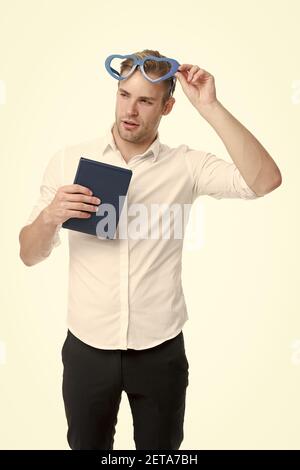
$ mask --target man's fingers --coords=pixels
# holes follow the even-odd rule
[[[202,71],[203,74],[204,72],[205,71],[198,66],[198,65],[187,64],[183,64],[179,66],[178,71],[179,72],[181,72],[184,77],[189,83],[191,80],[196,72]]]
[[[78,211],[70,210],[68,212],[68,219],[71,218],[87,218],[91,217],[92,214],[87,212],[82,211]]]
[[[101,201],[101,199],[94,196],[72,193],[74,194],[68,193],[67,192],[68,195],[62,200],[66,200],[70,202],[74,201],[75,202],[86,202],[92,204],[99,204]]]
[[[202,69],[198,70],[194,75],[193,74],[192,81],[194,81],[199,78],[199,77],[205,73],[206,72]]]
[[[61,188],[64,192],[71,193],[81,193],[89,195],[93,194],[92,193],[92,191],[88,188],[84,186],[77,184],[72,184],[70,185],[66,185],[61,187],[60,190]]]
[[[178,68],[179,71],[190,69],[192,66],[192,64],[181,64]]]
[[[98,210],[98,206],[96,205],[92,205],[82,202],[68,202],[70,201],[64,203],[65,208],[70,210],[85,211],[90,211],[94,212]]]

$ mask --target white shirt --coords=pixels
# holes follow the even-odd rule
[[[181,279],[181,262],[183,239],[174,237],[174,225],[171,224],[168,238],[159,237],[139,238],[126,237],[111,239],[105,239],[68,229],[69,249],[69,276],[67,326],[72,333],[84,342],[94,347],[104,349],[134,349],[138,350],[150,348],[176,336],[182,329],[188,317]],[[57,151],[48,162],[40,189],[40,196],[26,223],[31,223],[45,207],[49,205],[59,187],[73,183],[79,160],[81,156],[110,164],[131,169],[133,173],[127,195],[127,208],[123,207],[122,215],[129,225],[133,214],[129,215],[131,204],[142,204],[146,208],[150,208],[151,204],[177,204],[181,207],[192,204],[196,198],[202,195],[209,195],[215,198],[232,198],[255,199],[259,197],[248,186],[236,166],[206,151],[190,149],[185,143],[173,149],[159,141],[159,132],[156,139],[143,154],[135,155],[126,163],[116,145],[111,131],[113,122],[102,137],[65,147]],[[53,242],[53,248],[61,243],[59,232],[65,229],[59,224]],[[163,223],[160,214],[159,222]]]

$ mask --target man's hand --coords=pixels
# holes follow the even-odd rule
[[[96,212],[101,200],[92,196],[92,192],[87,188],[78,184],[72,184],[70,185],[63,186],[58,189],[54,198],[50,204],[44,210],[44,221],[48,224],[57,226],[57,225],[61,224],[70,218],[89,218],[91,214],[83,211]]]
[[[198,110],[203,106],[210,105],[217,101],[215,84],[214,77],[209,73],[205,70],[196,65],[188,64],[181,64],[177,71],[174,75],[177,77],[181,84],[183,90],[186,95],[190,101]]]

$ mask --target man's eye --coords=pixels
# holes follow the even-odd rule
[[[144,99],[141,99],[142,102],[145,102],[149,104],[153,104],[148,101],[149,100]],[[124,93],[120,93],[121,96],[123,96],[127,97],[128,96]]]

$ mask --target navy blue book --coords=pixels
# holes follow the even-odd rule
[[[78,166],[74,181],[75,184],[79,184],[88,188],[93,192],[93,196],[98,197],[101,201],[99,206],[97,212],[86,211],[92,215],[88,219],[82,218],[70,218],[63,223],[62,227],[96,236],[100,238],[106,238],[111,239],[115,238],[115,233],[118,226],[119,220],[132,175],[132,171],[125,168],[97,161],[83,157],[81,157]]]

